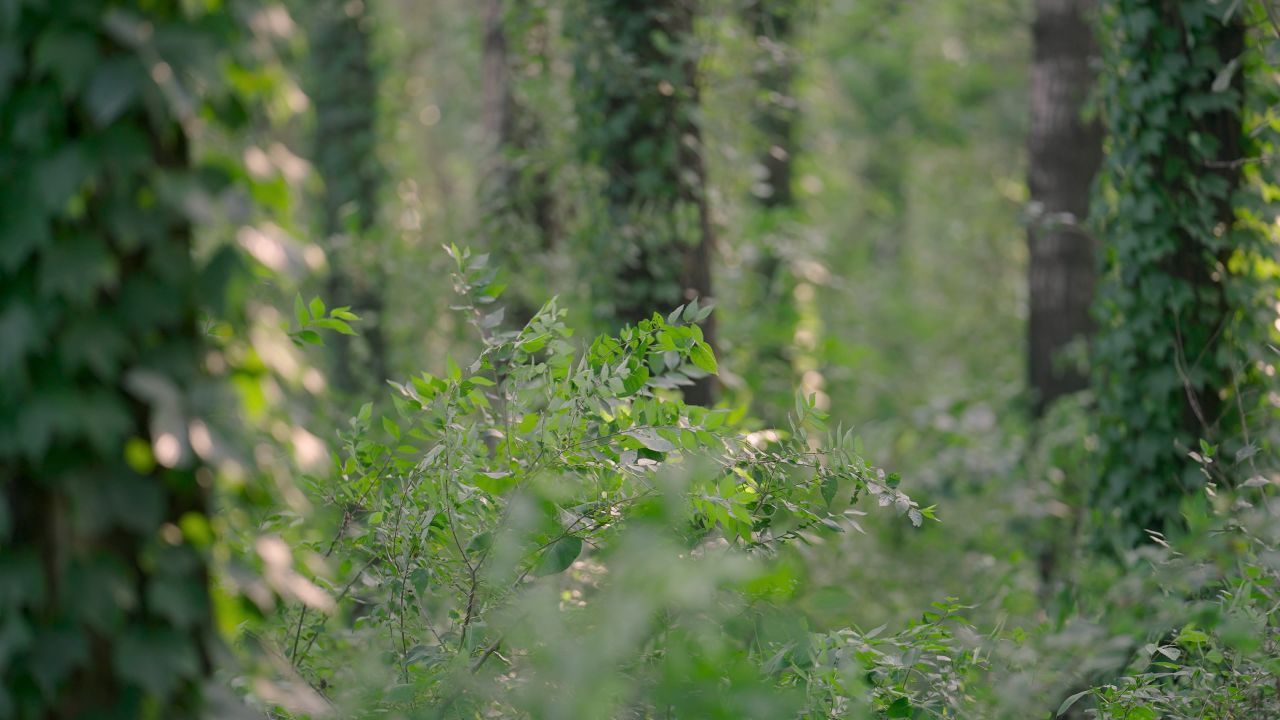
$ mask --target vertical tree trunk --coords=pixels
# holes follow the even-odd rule
[[[539,10],[506,0],[485,0],[483,11],[483,121],[489,154],[482,184],[483,225],[490,251],[514,282],[506,294],[509,301],[507,325],[521,328],[544,302],[547,288],[540,285],[533,269],[555,246],[559,232],[550,171],[533,156],[544,133],[538,116],[517,99],[516,71],[531,62],[544,62],[539,44],[546,31],[546,20]],[[513,32],[511,15],[522,25]],[[535,68],[533,74],[545,71]]]
[[[357,392],[379,386],[388,374],[382,315],[383,309],[380,270],[369,262],[370,255],[377,260],[376,239],[371,236],[377,219],[378,199],[383,173],[377,155],[376,132],[379,81],[371,59],[370,22],[367,7],[360,1],[323,0],[312,10],[312,95],[315,108],[314,164],[324,184],[321,202],[321,230],[330,265],[326,301],[331,305],[349,306],[362,317],[359,339],[341,335],[332,338],[334,385],[347,392]]]
[[[207,528],[208,500],[188,438],[189,394],[202,378],[203,334],[197,317],[204,277],[193,260],[186,188],[198,178],[178,109],[163,100],[150,80],[163,84],[210,57],[166,56],[152,39],[166,33],[218,44],[180,3],[76,1],[73,12],[68,3],[27,3],[0,14],[0,43],[9,71],[0,87],[0,311],[0,543],[0,715],[7,718],[194,717],[199,713],[200,690],[209,674],[213,630],[205,553],[193,539],[193,529]],[[217,26],[228,19],[212,11],[199,22]]]
[[[798,4],[796,0],[752,0],[747,7],[746,16],[757,45],[757,52],[753,62],[753,73],[757,86],[757,96],[752,119],[764,148],[758,157],[765,171],[762,188],[756,194],[760,205],[765,209],[794,208],[793,163],[797,113],[797,104],[792,92],[796,60],[794,50],[790,47]]]
[[[799,109],[793,87],[798,59],[792,46],[800,0],[753,0],[745,7],[745,19],[756,45],[751,70],[756,85],[752,121],[759,147],[757,157],[763,173],[752,190],[760,216],[759,256],[756,265],[757,282],[747,295],[756,308],[755,355],[741,371],[755,394],[755,411],[768,423],[781,425],[790,409],[795,389],[793,349],[798,318],[793,293],[796,283],[788,267],[785,246],[794,240],[792,229],[799,221],[793,178],[794,159],[798,149],[796,138]]]
[[[1094,238],[1082,227],[1088,215],[1091,185],[1102,159],[1102,129],[1100,123],[1087,121],[1081,116],[1096,79],[1094,66],[1099,60],[1092,24],[1096,0],[1037,0],[1033,32],[1033,60],[1030,83],[1030,123],[1028,180],[1033,214],[1028,233],[1029,252],[1029,383],[1037,417],[1057,398],[1087,386],[1086,374],[1061,362],[1064,347],[1087,336],[1093,328],[1089,310],[1094,295],[1097,261]]]
[[[712,298],[711,269],[714,241],[708,209],[700,130],[695,117],[699,101],[696,68],[698,56],[693,35],[694,3],[678,0],[637,3],[626,0],[587,0],[577,58],[577,107],[583,155],[606,173],[605,196],[609,226],[601,232],[603,244],[598,251],[602,265],[613,267],[596,291],[605,316],[614,325],[637,321],[699,297],[704,303]],[[714,378],[701,378],[686,392],[686,399],[701,405],[714,401]],[[714,320],[709,318],[703,327],[707,341],[714,343]]]
[[[1103,98],[1109,137],[1104,189],[1094,200],[1104,203],[1107,273],[1097,304],[1100,323],[1095,352],[1102,473],[1094,504],[1116,528],[1115,541],[1122,546],[1141,541],[1144,530],[1164,531],[1178,525],[1180,500],[1204,484],[1203,476],[1188,456],[1204,440],[1231,439],[1237,430],[1234,395],[1249,384],[1248,354],[1265,332],[1258,323],[1260,295],[1233,254],[1255,252],[1260,240],[1254,230],[1236,226],[1233,196],[1239,188],[1246,137],[1243,125],[1245,28],[1240,11],[1213,1],[1109,0],[1104,7],[1109,38]]]

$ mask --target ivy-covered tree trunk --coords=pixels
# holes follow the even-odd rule
[[[761,173],[752,189],[760,215],[761,236],[757,240],[759,254],[755,267],[758,280],[749,295],[760,316],[755,328],[756,357],[742,371],[749,387],[760,389],[755,409],[769,423],[782,423],[791,407],[795,384],[792,355],[798,318],[793,295],[795,280],[788,266],[788,247],[796,241],[793,230],[799,223],[793,176],[794,158],[798,150],[797,134],[799,109],[793,88],[799,58],[793,45],[800,4],[799,0],[751,0],[745,8],[745,19],[754,40],[755,50],[751,67],[756,86],[752,119]]]
[[[559,230],[550,173],[544,161],[536,157],[544,132],[537,114],[521,101],[516,88],[516,77],[537,76],[545,71],[529,63],[545,64],[546,9],[531,3],[514,3],[509,0],[486,0],[483,10],[483,123],[490,153],[482,184],[484,224],[490,250],[512,278],[522,280],[508,291],[508,325],[522,327],[542,305],[545,285],[538,282],[539,261],[555,247]]]
[[[712,298],[711,266],[714,241],[706,194],[706,175],[697,115],[699,96],[696,67],[699,54],[693,32],[696,4],[683,0],[660,0],[640,4],[629,0],[583,0],[584,11],[575,31],[580,34],[576,62],[578,131],[582,154],[605,173],[605,227],[598,228],[596,256],[604,270],[595,292],[601,311],[614,326],[643,319],[698,298],[703,306]],[[686,392],[688,402],[707,405],[714,400],[714,377],[699,378]],[[714,343],[714,317],[707,317],[702,326],[705,340]]]
[[[1055,399],[1087,387],[1087,375],[1062,359],[1063,349],[1086,338],[1093,328],[1089,310],[1095,293],[1098,260],[1093,237],[1082,227],[1088,215],[1091,185],[1102,159],[1102,125],[1084,120],[1083,110],[1095,83],[1098,52],[1093,36],[1095,0],[1037,0],[1033,27],[1033,59],[1030,84],[1030,123],[1028,180],[1033,214],[1028,233],[1029,259],[1028,289],[1030,302],[1028,371],[1035,415],[1039,416]]]
[[[1103,85],[1104,117],[1109,133],[1104,182],[1098,196],[1106,241],[1105,279],[1097,303],[1099,326],[1095,356],[1102,466],[1095,508],[1118,526],[1119,542],[1130,545],[1148,529],[1160,531],[1177,524],[1179,502],[1204,483],[1197,466],[1187,458],[1203,437],[1214,443],[1234,422],[1235,371],[1252,337],[1248,282],[1230,260],[1251,243],[1246,231],[1236,228],[1233,195],[1240,185],[1245,132],[1241,124],[1245,100],[1241,57],[1245,47],[1245,26],[1234,5],[1203,0],[1110,0],[1105,3],[1106,70]]]
[[[189,157],[186,122],[196,122],[189,74],[210,58],[205,32],[231,22],[223,10],[195,9],[190,3],[67,1],[17,4],[0,13],[0,288],[0,674],[0,718],[182,718],[196,715],[202,683],[210,671],[211,615],[203,541],[208,531],[207,477],[188,443],[188,393],[200,379],[203,333],[197,318],[198,295],[206,280],[193,262],[189,194],[201,180]]]
[[[388,375],[386,343],[382,323],[384,302],[381,269],[371,263],[377,258],[375,233],[383,170],[378,157],[376,140],[379,81],[371,55],[371,24],[373,20],[365,3],[340,0],[322,0],[311,8],[312,70],[310,93],[315,106],[314,164],[323,182],[321,230],[329,264],[326,301],[331,305],[348,306],[362,318],[360,337],[341,335],[332,338],[333,353],[332,370],[335,385],[349,393],[380,386]]]

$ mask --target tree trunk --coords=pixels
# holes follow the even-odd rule
[[[1109,39],[1103,97],[1109,137],[1103,189],[1094,202],[1105,203],[1106,277],[1097,302],[1100,327],[1094,347],[1102,471],[1093,504],[1115,528],[1114,544],[1124,547],[1143,540],[1145,530],[1165,531],[1180,524],[1180,502],[1205,483],[1199,467],[1188,458],[1202,440],[1231,442],[1240,431],[1236,402],[1252,382],[1250,354],[1265,336],[1258,290],[1248,273],[1249,262],[1233,263],[1233,255],[1256,253],[1263,242],[1255,229],[1236,226],[1234,196],[1240,186],[1245,147],[1245,29],[1241,12],[1213,1],[1111,0],[1105,5]]]
[[[377,156],[378,77],[372,64],[369,25],[372,20],[363,2],[324,0],[314,8],[312,36],[312,96],[315,106],[314,164],[324,184],[321,206],[321,231],[330,266],[325,301],[332,306],[350,306],[361,318],[359,339],[340,334],[332,338],[334,385],[350,394],[379,387],[388,374],[382,315],[383,305],[381,271],[369,259],[380,259],[376,240],[372,235],[376,221],[383,172]]]
[[[756,309],[754,355],[740,371],[753,391],[755,412],[769,424],[781,425],[792,407],[796,381],[794,347],[798,319],[793,294],[796,283],[788,264],[787,245],[797,242],[793,230],[799,223],[793,176],[794,159],[798,150],[796,138],[799,109],[792,90],[798,58],[792,46],[801,1],[797,0],[753,0],[745,7],[745,19],[756,45],[751,69],[756,88],[752,117],[759,165],[764,171],[752,190],[760,218],[761,236],[753,239],[760,252],[755,265],[756,286],[748,291],[749,300]]]
[[[1030,123],[1028,180],[1033,214],[1028,232],[1029,254],[1029,381],[1035,415],[1039,416],[1055,399],[1087,387],[1086,373],[1063,363],[1062,352],[1069,344],[1085,339],[1093,329],[1089,311],[1096,282],[1096,242],[1082,225],[1088,216],[1091,185],[1102,159],[1102,125],[1083,119],[1083,109],[1096,80],[1095,66],[1099,60],[1092,25],[1095,0],[1037,0],[1033,32],[1033,61],[1030,83]]]
[[[514,282],[508,290],[507,326],[521,328],[545,301],[549,283],[539,282],[540,261],[555,248],[559,231],[551,172],[534,155],[543,139],[543,127],[537,115],[518,100],[516,77],[544,73],[544,67],[517,73],[533,62],[544,64],[546,21],[538,9],[503,0],[486,0],[483,9],[483,120],[489,155],[482,182],[483,224],[489,250]],[[512,16],[521,22],[519,31],[510,30]]]
[[[684,0],[637,3],[626,0],[588,0],[576,61],[578,132],[583,155],[604,171],[607,221],[597,252],[601,263],[611,268],[595,291],[604,316],[614,326],[638,321],[699,297],[703,303],[712,299],[711,268],[714,240],[708,209],[700,130],[695,118],[699,99],[693,31],[694,5]],[[686,392],[688,402],[710,405],[715,395],[714,377],[698,378]],[[704,322],[704,338],[714,345],[714,319]]]

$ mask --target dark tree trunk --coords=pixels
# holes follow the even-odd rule
[[[757,44],[757,52],[753,64],[753,73],[757,87],[757,97],[754,109],[753,121],[763,147],[758,159],[766,172],[756,196],[761,206],[767,209],[794,207],[795,201],[792,175],[797,113],[797,104],[792,92],[796,60],[794,51],[790,46],[798,3],[794,0],[754,0],[748,5],[746,15]]]
[[[382,317],[383,302],[381,271],[369,262],[369,257],[377,258],[376,241],[371,235],[377,218],[378,200],[383,174],[377,155],[376,131],[379,79],[372,64],[369,25],[372,20],[364,3],[323,0],[314,9],[312,40],[312,95],[315,105],[314,163],[323,183],[321,229],[330,267],[325,300],[331,306],[350,306],[362,319],[359,338],[336,334],[329,341],[333,348],[333,377],[335,385],[346,392],[360,392],[380,385],[388,373]]]
[[[544,302],[546,289],[531,270],[556,246],[559,229],[551,174],[544,162],[533,157],[543,138],[543,128],[538,116],[518,100],[516,77],[543,73],[539,67],[525,73],[530,63],[544,63],[546,20],[537,10],[506,0],[486,0],[483,9],[483,122],[489,153],[482,183],[483,226],[490,252],[513,280],[520,279],[508,291],[507,325],[521,328]],[[520,22],[518,30],[511,30],[513,17]]]
[[[1096,241],[1082,226],[1088,215],[1092,181],[1102,160],[1102,125],[1083,119],[1084,106],[1094,86],[1099,59],[1092,26],[1096,0],[1036,0],[1036,15],[1033,26],[1033,61],[1030,84],[1029,186],[1033,214],[1029,228],[1029,380],[1035,415],[1040,415],[1055,399],[1087,387],[1087,374],[1063,362],[1062,350],[1070,344],[1085,339],[1092,330],[1090,311],[1097,275]]]
[[[757,281],[747,294],[757,316],[755,354],[740,371],[754,392],[754,411],[769,424],[782,424],[791,408],[796,385],[793,350],[798,319],[793,294],[796,283],[788,263],[787,245],[795,242],[794,229],[799,223],[793,177],[794,160],[797,150],[798,103],[792,92],[798,57],[792,45],[802,0],[753,0],[746,6],[744,18],[755,42],[751,68],[756,90],[752,114],[758,162],[764,172],[752,188],[760,219],[761,235],[752,239],[760,252],[755,264]]]
[[[714,242],[706,195],[706,175],[699,128],[695,118],[699,99],[693,31],[694,4],[683,0],[637,3],[624,0],[589,0],[576,60],[578,131],[583,155],[602,169],[607,178],[604,190],[609,222],[599,249],[601,263],[612,269],[595,289],[607,319],[615,326],[649,317],[654,312],[666,312],[697,297],[704,303],[712,298],[711,268]],[[715,378],[701,378],[685,391],[687,401],[709,405],[715,398]],[[703,327],[706,340],[714,345],[714,321],[709,318]]]

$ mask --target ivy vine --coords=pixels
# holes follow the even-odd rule
[[[220,119],[233,105],[212,106],[195,90],[240,26],[222,3],[66,1],[6,4],[0,13],[0,254],[0,466],[0,718],[96,717],[163,718],[191,716],[199,705],[201,685],[211,669],[212,611],[207,580],[209,471],[198,458],[189,435],[193,388],[200,386],[203,333],[197,317],[202,299],[219,296],[229,257],[221,252],[201,264],[194,259],[192,213],[227,180],[192,161],[192,130]]]
[[[1110,0],[1101,7],[1106,70],[1101,85],[1101,103],[1108,131],[1106,160],[1096,193],[1096,219],[1106,240],[1103,281],[1095,307],[1099,330],[1094,349],[1101,473],[1094,504],[1121,544],[1133,544],[1145,530],[1163,531],[1176,524],[1181,499],[1206,481],[1199,465],[1188,460],[1188,453],[1209,451],[1221,438],[1233,437],[1241,420],[1240,393],[1255,376],[1246,361],[1247,350],[1259,339],[1258,290],[1249,259],[1258,251],[1261,237],[1255,228],[1236,220],[1243,183],[1242,160],[1256,150],[1245,132],[1246,24],[1238,3],[1217,3],[1206,0]]]

